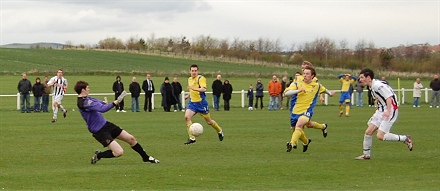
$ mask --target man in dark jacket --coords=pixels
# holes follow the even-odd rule
[[[219,105],[220,99],[222,92],[222,85],[221,76],[222,75],[218,74],[216,80],[213,81],[212,87],[213,91],[214,105],[214,109],[217,111],[219,111]]]
[[[25,113],[24,112],[30,113],[30,93],[32,89],[32,87],[31,82],[27,79],[27,75],[28,74],[24,73],[22,75],[22,80],[19,81],[17,88],[19,93],[20,93],[21,107],[21,113]]]
[[[438,75],[434,75],[434,79],[430,82],[430,88],[432,88],[432,92],[430,105],[431,109],[433,107],[439,108],[440,92],[440,82],[438,78]],[[436,99],[436,105],[434,105],[434,99]]]
[[[222,89],[224,104],[224,109],[225,111],[229,111],[230,109],[230,100],[232,95],[233,89],[232,85],[229,82],[229,80],[225,80],[223,85]]]
[[[131,108],[132,112],[140,112],[139,103],[139,98],[141,91],[141,89],[139,83],[137,81],[136,77],[132,77],[132,82],[129,86],[129,91],[131,92],[132,102],[131,101],[132,105]]]
[[[39,77],[36,78],[36,83],[33,85],[32,90],[34,97],[34,111],[36,112],[40,112],[41,110],[42,100],[42,96],[45,90],[45,88],[41,82]]]
[[[256,98],[255,109],[258,109],[258,100],[260,100],[261,109],[263,109],[264,105],[263,107],[263,99],[264,95],[263,90],[264,92],[264,87],[262,83],[261,84],[261,79],[259,79],[257,80],[256,89],[256,96],[255,96]]]
[[[151,79],[151,75],[149,74],[147,74],[146,77],[147,79],[143,81],[142,90],[144,90],[145,94],[145,98],[144,111],[147,111],[148,108],[148,112],[151,112],[152,110],[152,94],[153,94],[155,90],[153,82]]]
[[[113,90],[115,94],[115,99],[117,99],[121,94],[124,90],[124,87],[122,82],[121,81],[121,77],[117,75],[116,80],[113,85]],[[114,108],[116,108],[116,112],[127,112],[123,109],[124,105],[124,101],[123,100]]]
[[[48,112],[49,98],[50,92],[51,94],[51,89],[47,84],[49,80],[48,76],[45,76],[44,82],[43,85],[45,89],[43,94],[42,97],[42,111],[44,112]]]
[[[184,111],[182,107],[181,98],[182,87],[180,83],[178,81],[177,77],[174,77],[172,84],[171,84],[173,88],[175,97],[177,102],[178,103],[174,104],[174,112],[178,111],[178,110],[183,112]]]

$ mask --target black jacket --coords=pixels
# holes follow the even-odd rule
[[[172,84],[171,84],[173,88],[174,92],[174,95],[180,95],[182,91],[182,87],[180,83],[178,82],[172,82]]]
[[[32,91],[32,86],[30,81],[27,79],[25,80],[23,79],[19,81],[17,88],[19,93],[26,93],[24,94],[30,93],[31,89]]]
[[[256,97],[264,97],[264,92],[263,94],[264,88],[264,87],[262,83],[258,83],[257,81],[256,88]]]
[[[148,90],[148,80],[147,79],[143,81],[142,90],[144,90],[144,92],[147,92]],[[152,88],[152,91],[150,92],[154,93],[155,91],[154,84],[152,80],[150,80]]]
[[[440,89],[440,81],[437,79],[435,79],[431,81],[430,86],[431,87],[433,91],[439,91]]]
[[[212,87],[213,91],[213,95],[220,96],[222,92],[222,86],[223,86],[221,81],[216,79],[216,80],[213,81]]]
[[[231,98],[231,97],[233,90],[232,86],[229,82],[228,84],[224,83],[222,88],[223,98],[225,100],[230,100]]]
[[[124,87],[122,81],[121,83],[121,80],[119,84],[118,81],[115,81],[113,85],[113,88],[112,88],[115,93],[119,93],[120,94],[123,90],[124,92]]]
[[[43,84],[39,83],[35,83],[33,87],[32,88],[33,95],[36,97],[38,97],[42,96],[45,90],[45,86],[44,88]]]
[[[138,82],[132,82],[129,86],[129,90],[131,93],[131,97],[139,97],[141,92],[140,86]]]

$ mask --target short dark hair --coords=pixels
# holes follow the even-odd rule
[[[372,70],[368,68],[365,68],[361,70],[360,74],[363,74],[364,76],[365,77],[370,76],[371,79],[374,79],[374,72]]]
[[[195,68],[199,69],[198,66],[199,65],[193,64],[190,66],[190,69],[194,67],[197,67]]]
[[[86,88],[89,84],[87,82],[83,81],[78,81],[75,85],[74,90],[78,95],[81,94],[82,90],[82,89],[86,89]]]
[[[315,78],[316,76],[316,72],[314,68],[310,66],[307,66],[303,69],[306,70],[306,69],[311,71],[311,73]]]

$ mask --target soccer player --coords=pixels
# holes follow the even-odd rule
[[[53,98],[52,96],[53,104],[53,114],[52,123],[56,122],[57,120],[57,115],[60,108],[63,112],[64,119],[66,117],[67,111],[61,104],[63,98],[67,88],[68,84],[67,79],[63,77],[63,70],[58,68],[57,75],[53,77],[49,80],[47,84],[50,87],[54,86],[53,87]]]
[[[316,122],[310,120],[307,124],[307,128],[313,128],[317,129],[322,130],[324,138],[327,137],[328,131],[327,129],[328,125],[324,123],[320,123]],[[290,84],[292,85],[297,82],[302,81],[304,80],[304,76],[300,73],[302,72],[296,72],[295,75],[294,82]],[[306,67],[314,68],[312,63],[308,61],[304,61],[301,66],[303,72]],[[292,96],[290,102],[291,102],[290,111],[291,112],[295,105],[296,97],[294,96]],[[325,100],[324,99],[321,93],[319,95],[320,102],[322,102]],[[315,75],[315,77],[313,77],[312,82],[317,83],[318,83],[318,80]],[[294,126],[292,127],[291,125],[292,130],[295,130]],[[296,143],[295,142],[294,147],[296,150]]]
[[[371,154],[372,138],[372,134],[377,131],[376,135],[379,140],[384,141],[397,141],[405,143],[408,147],[411,152],[413,148],[413,143],[411,137],[408,135],[399,135],[390,133],[391,128],[393,124],[397,119],[398,113],[397,97],[390,86],[386,82],[379,80],[374,79],[374,74],[372,70],[368,68],[366,68],[360,71],[360,81],[363,85],[371,88],[373,98],[377,100],[377,108],[375,112],[368,122],[368,126],[366,130],[364,135],[363,146],[363,154],[354,159],[361,160],[366,160],[370,159]]]
[[[81,115],[87,124],[88,130],[92,133],[94,138],[104,146],[109,148],[109,150],[102,152],[100,150],[96,150],[91,160],[91,164],[94,164],[102,158],[112,158],[121,156],[123,154],[124,150],[115,139],[119,139],[129,144],[133,150],[135,150],[142,158],[144,162],[159,163],[160,161],[151,156],[149,156],[133,136],[118,126],[108,121],[101,114],[110,110],[121,102],[126,94],[126,92],[121,92],[121,95],[114,101],[108,104],[104,101],[89,97],[90,88],[88,83],[84,81],[78,81],[74,88],[75,91],[78,95],[77,104]]]
[[[326,93],[333,97],[334,92],[329,92],[325,87],[318,83],[313,80],[316,75],[314,68],[306,66],[303,72],[303,80],[293,83],[290,87],[285,90],[285,95],[292,96],[292,105],[294,105],[291,114],[291,126],[295,129],[293,133],[290,141],[286,143],[287,148],[286,151],[289,152],[294,148],[300,139],[303,143],[303,152],[306,152],[311,141],[312,140],[307,138],[303,130],[305,126],[307,126],[311,119],[313,115],[313,110],[318,98],[319,93]]]
[[[351,102],[351,95],[352,91],[350,91],[350,88],[355,84],[357,79],[356,77],[349,74],[341,74],[337,76],[342,85],[341,90],[341,94],[339,102],[339,117],[341,117],[343,113],[343,104],[345,101],[345,112],[346,110],[345,116],[348,117],[349,117],[350,106]]]
[[[190,133],[189,128],[192,123],[191,119],[197,113],[202,116],[205,120],[207,124],[211,126],[217,131],[219,140],[222,141],[224,138],[224,134],[221,127],[217,123],[216,121],[212,120],[209,112],[209,108],[208,103],[206,100],[206,78],[199,74],[199,70],[198,66],[194,64],[190,66],[190,71],[191,77],[188,78],[188,84],[187,88],[189,89],[189,94],[185,95],[185,99],[189,99],[188,105],[185,114],[185,118],[187,130],[189,138],[184,144],[192,144],[196,142],[195,137]]]

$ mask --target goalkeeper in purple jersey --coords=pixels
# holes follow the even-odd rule
[[[77,105],[81,114],[87,125],[88,129],[93,135],[93,137],[105,147],[109,147],[109,150],[103,151],[97,150],[91,160],[91,164],[94,164],[102,158],[112,158],[121,156],[124,152],[123,149],[115,139],[119,139],[129,144],[133,150],[139,153],[144,162],[159,163],[160,161],[151,156],[149,156],[133,136],[118,126],[106,120],[102,114],[110,110],[121,102],[126,94],[125,90],[115,101],[110,103],[89,97],[89,84],[84,81],[78,81],[75,86],[74,89],[78,96]]]

